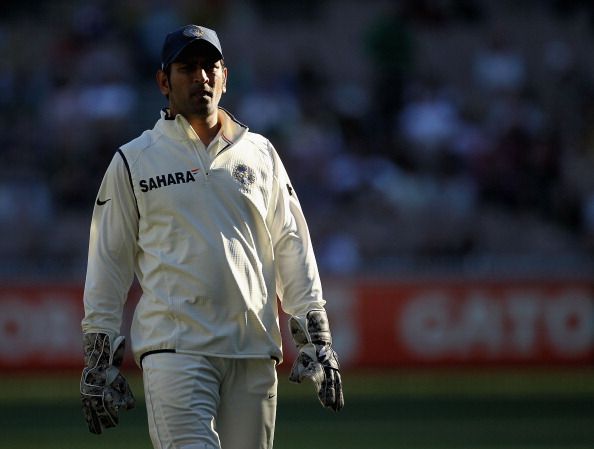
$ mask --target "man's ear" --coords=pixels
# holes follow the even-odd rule
[[[156,74],[156,80],[160,91],[163,95],[167,97],[169,94],[170,90],[170,86],[168,78],[167,73],[161,69],[159,69]]]

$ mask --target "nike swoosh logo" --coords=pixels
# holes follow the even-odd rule
[[[268,394],[268,399],[271,399],[275,397],[277,395],[273,394]]]
[[[105,205],[109,200],[110,202],[111,198],[107,199],[108,200],[103,201],[98,198],[97,197],[96,204],[96,205],[100,206]]]

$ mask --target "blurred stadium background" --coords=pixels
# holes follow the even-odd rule
[[[309,388],[281,383],[276,448],[305,448],[304,434],[320,434],[318,448],[592,448],[594,439],[594,6],[586,0],[405,0],[401,1],[299,0],[163,0],[3,1],[0,13],[0,448],[149,448],[143,407],[123,416],[121,428],[98,439],[87,433],[78,408],[78,373],[82,363],[80,343],[81,290],[85,272],[88,230],[95,194],[108,163],[117,147],[153,125],[164,102],[153,82],[164,34],[188,22],[216,28],[221,38],[231,78],[222,104],[253,130],[269,137],[283,158],[297,190],[310,225],[346,382],[347,408],[336,417],[318,408]],[[142,404],[138,370],[129,363],[128,369]],[[139,292],[134,287],[127,311],[128,321]]]

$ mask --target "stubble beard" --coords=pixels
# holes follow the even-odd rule
[[[218,102],[216,99],[216,92],[213,90],[210,95],[199,92],[190,93],[182,99],[184,101],[177,101],[178,96],[173,94],[173,86],[170,78],[168,78],[168,83],[170,90],[170,109],[173,114],[180,114],[188,119],[192,117],[202,119],[206,119],[213,114],[216,114],[218,107]]]
[[[188,118],[193,117],[203,119],[205,119],[216,112],[216,106],[213,97],[208,98],[195,95],[191,95],[182,102],[175,101],[172,105],[172,108],[178,113]]]

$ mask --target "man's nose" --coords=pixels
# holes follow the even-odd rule
[[[206,72],[203,68],[199,67],[198,66],[194,72],[194,82],[203,83],[207,83],[208,81],[208,76]]]

